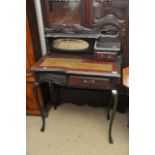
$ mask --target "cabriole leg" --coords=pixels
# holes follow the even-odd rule
[[[117,109],[118,99],[118,94],[117,90],[112,90],[112,94],[114,101],[112,112],[111,119],[110,117],[109,131],[109,143],[113,144],[111,143],[113,143],[112,134],[112,127],[115,115],[116,109]]]
[[[110,98],[110,102],[109,100],[108,106],[107,119],[108,121],[110,118],[110,112],[113,99],[113,96],[111,94]]]
[[[42,124],[41,131],[43,132],[45,129],[45,117],[44,112],[41,105],[40,104],[39,98],[38,95],[38,90],[39,82],[34,82],[33,90],[34,92],[34,96],[39,110],[42,118]]]

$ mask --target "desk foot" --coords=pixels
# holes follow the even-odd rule
[[[111,138],[109,138],[109,143],[112,144],[113,144],[113,139]]]
[[[113,109],[112,110],[112,115],[110,119],[109,130],[109,143],[112,144],[113,143],[112,134],[112,127],[115,115],[117,107],[118,101],[118,94],[117,90],[112,90],[112,94],[114,101]]]
[[[45,130],[45,126],[41,126],[43,127],[39,130],[42,132],[46,131]]]
[[[38,91],[39,82],[34,82],[33,90],[35,99],[39,110],[41,115],[42,120],[42,124],[41,131],[43,132],[45,129],[45,117],[44,110],[43,110],[38,97],[38,93],[37,89]]]
[[[42,116],[42,126],[40,130],[42,132],[46,131],[45,130],[45,117],[43,118]]]
[[[54,106],[54,110],[57,110],[57,106]]]
[[[111,119],[110,118],[109,114],[107,117],[107,120]]]

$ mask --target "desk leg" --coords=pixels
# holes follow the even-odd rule
[[[41,131],[43,132],[45,129],[45,117],[43,109],[40,104],[40,102],[38,96],[38,91],[37,90],[39,89],[37,89],[39,85],[39,82],[34,82],[33,90],[34,92],[34,96],[37,104],[40,112],[41,114],[42,120],[42,124]]]
[[[52,102],[53,100],[54,109],[56,110],[57,107],[56,98],[54,87],[54,86],[53,82],[49,82],[50,95],[51,101]]]
[[[117,109],[118,99],[118,94],[117,90],[112,90],[112,94],[114,101],[114,103],[112,111],[112,115],[110,119],[109,132],[109,143],[113,144],[111,143],[113,143],[112,134],[112,127],[115,115],[116,109]]]
[[[110,102],[109,100],[108,106],[107,119],[108,121],[110,118],[110,112],[113,99],[113,96],[111,94],[110,98]]]
[[[49,87],[50,97],[50,101],[52,105],[53,103],[53,92],[51,84],[52,86],[52,82],[51,81],[47,82],[49,83]]]

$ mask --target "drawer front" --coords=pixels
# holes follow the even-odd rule
[[[70,76],[68,82],[70,85],[76,86],[84,88],[97,88],[110,89],[111,87],[111,83],[110,79],[106,78],[98,78],[86,77],[74,76]]]
[[[117,55],[115,52],[114,54],[110,53],[111,54],[104,52],[96,52],[96,59],[98,60],[111,61],[116,61],[117,57]]]

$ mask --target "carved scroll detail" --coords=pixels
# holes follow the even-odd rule
[[[50,29],[46,29],[46,31],[49,31],[51,33],[92,33],[96,31],[93,29],[89,29],[81,26],[77,24],[70,25],[62,24],[54,28]]]
[[[116,16],[112,14],[109,14],[107,15],[102,18],[98,19],[94,19],[95,26],[100,27],[104,26],[105,25],[114,25],[118,27],[118,28],[122,28],[124,26],[125,20],[121,20],[116,17]]]

